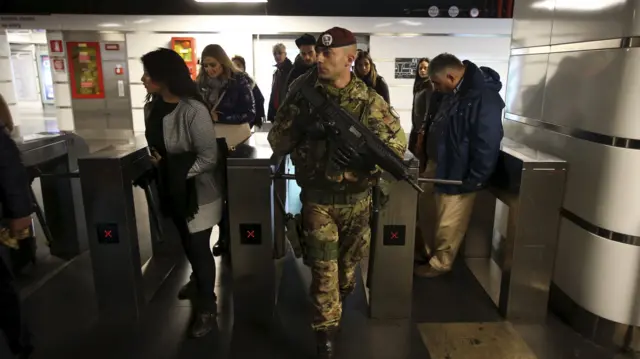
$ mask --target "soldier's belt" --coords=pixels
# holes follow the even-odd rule
[[[335,193],[323,191],[311,190],[303,190],[301,194],[301,199],[306,202],[310,202],[322,205],[344,205],[355,204],[369,197],[371,194],[369,190],[357,193]]]

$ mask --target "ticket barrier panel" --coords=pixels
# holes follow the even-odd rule
[[[541,322],[546,319],[549,292],[554,266],[561,209],[568,166],[567,162],[505,138],[502,142],[498,163],[489,188],[475,205],[471,223],[461,252],[468,267],[492,299],[505,319],[526,322]],[[493,221],[488,224],[476,219],[484,217],[489,209],[493,215]],[[488,195],[494,196],[490,201]]]
[[[150,300],[181,258],[183,254],[176,231],[171,225],[167,225],[158,210],[158,197],[154,182],[148,183],[143,196],[138,188],[134,188],[133,182],[145,175],[152,166],[146,141],[139,137],[130,145],[109,148],[79,159],[79,166],[93,274],[100,315],[103,320],[129,320],[139,318],[144,307]],[[144,242],[151,244],[150,258],[144,263],[140,256]]]
[[[233,283],[234,321],[251,322],[262,327],[268,327],[272,322],[275,309],[277,289],[276,270],[274,259],[274,222],[272,174],[272,151],[266,139],[266,133],[255,133],[246,143],[238,146],[227,156],[227,193],[230,246],[230,258]]]
[[[21,153],[23,162],[32,178],[39,177],[44,209],[35,206],[36,214],[50,247],[51,255],[64,259],[70,259],[85,251],[88,247],[82,204],[82,197],[78,174],[78,158],[89,154],[89,149],[85,141],[80,137],[72,133],[62,132],[58,133],[40,133],[14,139]]]
[[[387,203],[381,207],[374,205],[372,216],[378,219],[373,221],[371,244],[368,258],[364,258],[361,263],[363,282],[367,284],[366,292],[369,306],[369,316],[374,319],[407,319],[411,317],[413,276],[413,264],[416,218],[417,192],[410,184],[404,181],[390,180],[392,181]],[[404,162],[413,178],[417,180],[419,169],[419,161],[407,151],[405,155]],[[378,202],[376,196],[374,191],[374,200]]]

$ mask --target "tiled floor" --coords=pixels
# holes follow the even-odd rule
[[[184,334],[191,314],[190,303],[177,300],[176,293],[189,275],[188,263],[182,262],[159,290],[137,323],[105,324],[98,320],[89,255],[85,253],[70,263],[56,276],[30,295],[25,301],[38,348],[35,359],[80,358],[167,358],[253,358],[296,359],[313,358],[313,336],[308,326],[309,312],[303,288],[292,260],[286,261],[277,310],[277,319],[271,328],[256,328],[232,321],[233,304],[228,268],[224,263],[218,263],[219,329],[207,337],[199,340],[187,339]],[[409,321],[375,321],[367,319],[365,294],[360,290],[349,298],[345,306],[340,344],[343,358],[431,359],[418,330],[418,323],[453,323],[499,322],[500,318],[491,301],[483,292],[464,265],[459,264],[450,276],[428,280],[417,279],[415,283],[413,319]],[[587,342],[551,316],[546,324],[536,326],[514,325],[515,329],[539,359],[614,359],[615,353],[597,347]],[[484,359],[485,357],[465,356],[465,359]]]

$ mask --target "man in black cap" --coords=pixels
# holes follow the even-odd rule
[[[294,40],[299,50],[299,54],[295,59],[293,68],[288,76],[287,83],[287,90],[293,81],[315,66],[317,58],[315,48],[316,41],[315,37],[309,34],[305,34]]]
[[[398,118],[384,99],[351,72],[356,55],[356,38],[349,30],[335,27],[325,32],[316,41],[317,61],[317,71],[310,71],[293,82],[288,95],[278,113],[268,139],[275,155],[290,155],[295,168],[296,180],[301,189],[304,262],[311,267],[312,279],[310,293],[313,310],[312,327],[316,334],[318,357],[326,359],[335,357],[334,340],[342,315],[342,302],[356,288],[355,268],[368,250],[371,235],[370,220],[371,188],[378,179],[380,174],[372,160],[365,154],[343,152],[342,145],[329,141],[323,125],[324,119],[300,92],[301,86],[310,86],[331,101],[338,104],[355,118],[359,119],[395,153],[402,159],[406,150],[407,140]]]

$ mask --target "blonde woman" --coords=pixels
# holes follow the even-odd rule
[[[237,69],[222,47],[214,44],[206,46],[201,55],[201,68],[196,81],[205,101],[209,107],[214,121],[223,124],[242,124],[247,123],[252,126],[256,117],[255,103],[252,91],[252,82],[247,74]]]

